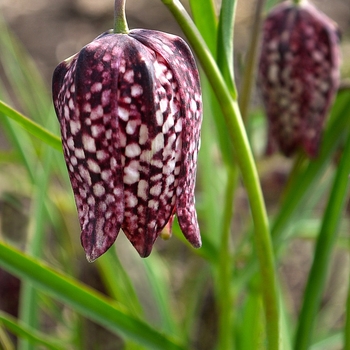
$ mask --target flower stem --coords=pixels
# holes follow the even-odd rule
[[[129,33],[129,30],[126,18],[125,12],[125,8],[126,0],[115,0],[114,22],[114,33],[119,34],[125,34]]]
[[[280,345],[279,309],[275,271],[274,257],[266,210],[259,181],[258,174],[240,112],[237,101],[232,98],[213,57],[195,25],[181,3],[177,0],[162,0],[176,18],[187,38],[191,44],[215,92],[223,113],[234,149],[234,154],[242,174],[244,183],[249,197],[252,215],[255,227],[255,239],[256,249],[260,267],[261,286],[264,303],[267,332],[268,346],[268,350],[278,350]]]

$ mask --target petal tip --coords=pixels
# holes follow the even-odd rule
[[[94,246],[93,248],[88,250],[84,248],[85,252],[87,261],[90,263],[92,263],[96,260],[108,250],[109,249],[96,249]]]
[[[145,246],[141,246],[135,245],[133,244],[136,250],[141,258],[147,258],[150,254],[152,250],[153,246],[154,245]]]
[[[199,227],[198,225],[197,216],[194,208],[193,206],[192,210],[184,209],[178,209],[177,212],[178,219],[181,230],[186,238],[191,244],[194,248],[200,248],[202,244]]]
[[[91,263],[93,262],[106,252],[113,244],[118,234],[114,234],[111,236],[103,233],[99,235],[95,231],[93,235],[88,235],[84,230],[81,236],[81,243],[84,249],[86,256],[87,261]]]

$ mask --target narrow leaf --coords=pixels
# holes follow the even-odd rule
[[[295,344],[295,349],[301,350],[310,348],[309,347],[315,321],[323,290],[324,284],[326,280],[332,250],[335,240],[341,216],[343,212],[345,201],[348,191],[350,167],[350,133],[340,161],[326,209],[323,218],[322,226],[320,232],[316,245],[315,254],[304,295],[304,299],[302,309],[300,314]]]
[[[62,151],[62,147],[60,138],[50,132],[38,124],[34,122],[17,111],[2,101],[0,101],[0,112],[12,119],[16,121],[20,126],[31,134],[57,150]]]
[[[219,68],[221,72],[229,90],[234,99],[237,97],[237,93],[234,81],[233,58],[233,37],[234,19],[237,0],[223,0],[220,13],[219,24],[217,46],[217,60]]]
[[[0,265],[7,270],[17,276],[29,280],[39,289],[55,297],[75,309],[83,315],[116,333],[133,340],[150,349],[166,349],[177,350],[184,349],[178,341],[156,331],[147,324],[132,316],[127,311],[123,306],[78,282],[71,278],[55,271],[37,260],[29,257],[9,246],[0,242]]]
[[[63,345],[61,340],[59,346],[58,341],[53,341],[46,335],[40,332],[39,332],[32,328],[18,321],[10,315],[0,310],[0,322],[10,331],[16,335],[22,338],[26,339],[32,343],[39,345],[44,345],[46,348],[54,350],[62,350],[67,348],[67,344]]]
[[[190,5],[193,18],[195,23],[203,38],[207,44],[211,52],[214,57],[216,56],[216,48],[217,26],[217,20],[215,12],[214,4],[213,0],[190,0]]]

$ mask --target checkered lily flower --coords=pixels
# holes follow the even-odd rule
[[[105,252],[114,242],[121,228],[142,258],[148,256],[156,239],[164,231],[168,236],[176,213],[180,227],[185,236],[194,247],[199,247],[201,242],[195,207],[194,195],[197,155],[200,144],[200,130],[202,115],[202,106],[199,76],[194,59],[187,45],[181,38],[165,33],[148,30],[132,30],[126,34],[115,34],[110,31],[101,35],[72,57],[62,62],[56,69],[53,76],[53,97],[56,113],[60,122],[64,154],[77,206],[82,233],[81,240],[88,260],[93,261]]]
[[[339,45],[339,33],[336,24],[307,1],[302,2],[299,6],[287,1],[276,6],[264,21],[262,45],[259,67],[259,81],[265,106],[269,124],[268,152],[271,153],[277,146],[287,156],[292,155],[298,148],[302,148],[310,158],[317,156],[324,122],[338,87],[340,58]]]

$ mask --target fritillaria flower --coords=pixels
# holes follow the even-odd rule
[[[77,54],[61,63],[56,69],[53,76],[53,99],[61,130],[64,154],[76,202],[82,232],[81,239],[88,260],[93,261],[106,251],[114,242],[121,228],[142,258],[148,256],[156,239],[164,230],[169,232],[176,213],[180,227],[185,236],[194,247],[199,247],[201,242],[194,202],[194,193],[197,157],[200,143],[200,130],[202,115],[202,106],[199,76],[193,56],[185,42],[179,37],[157,31],[137,29],[122,33],[106,32],[87,45]]]
[[[297,5],[287,1],[276,6],[270,13],[264,23],[262,45],[259,67],[259,81],[269,123],[269,130],[268,151],[272,152],[277,146],[288,157],[298,149],[302,148],[310,158],[317,156],[324,122],[338,87],[340,58],[339,47],[339,34],[336,24],[306,0]]]

